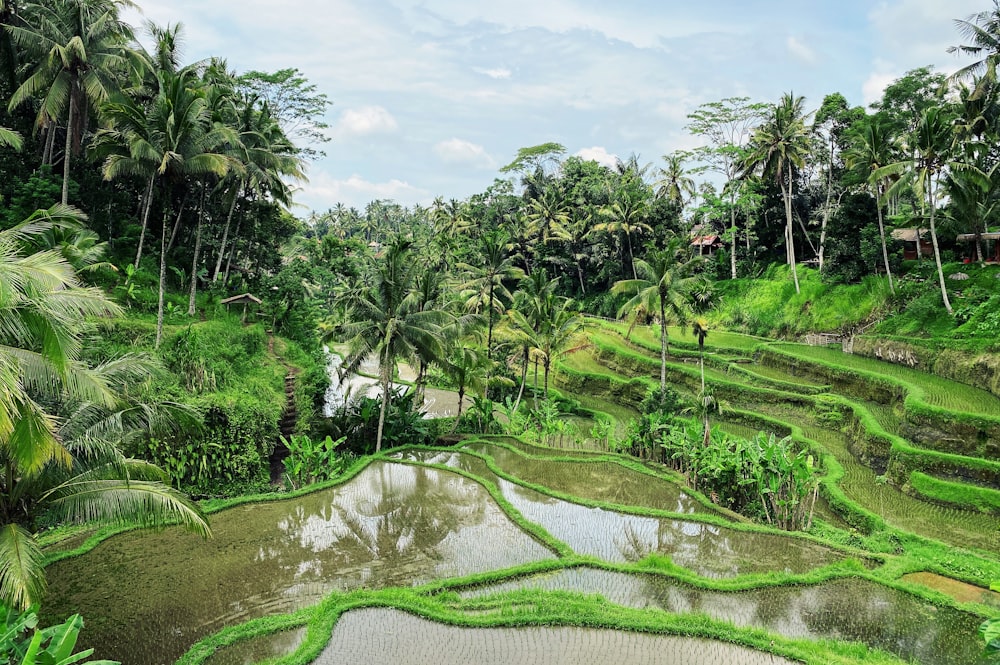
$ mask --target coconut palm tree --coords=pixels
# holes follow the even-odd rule
[[[645,191],[639,188],[627,187],[621,187],[614,192],[611,203],[599,209],[600,216],[606,220],[593,226],[592,233],[602,232],[613,234],[620,234],[624,240],[623,245],[627,251],[628,262],[634,279],[638,279],[633,252],[632,237],[653,229],[644,221],[648,207],[648,199]]]
[[[391,381],[397,360],[403,359],[419,366],[420,359],[435,360],[444,357],[442,328],[453,318],[441,309],[417,309],[414,298],[410,297],[416,274],[416,268],[412,259],[410,242],[398,241],[390,245],[373,272],[371,287],[350,294],[348,323],[343,328],[349,339],[350,350],[344,364],[345,371],[354,371],[366,357],[375,356],[379,361],[379,376],[382,393],[375,452],[381,451],[387,403],[391,398]]]
[[[25,255],[22,248],[37,242],[36,236],[64,223],[78,223],[83,216],[58,205],[47,211],[40,211],[22,224],[0,232],[0,310],[0,522],[0,602],[24,608],[38,601],[44,590],[44,558],[35,538],[36,520],[43,512],[66,519],[157,524],[178,520],[207,536],[210,529],[198,508],[163,483],[164,473],[150,464],[124,458],[119,449],[126,436],[154,428],[156,410],[122,398],[124,386],[135,386],[152,369],[148,362],[128,356],[91,369],[79,360],[87,316],[112,317],[119,310],[97,290],[80,286],[72,267],[54,250]]]
[[[676,152],[662,156],[667,165],[658,169],[657,173],[659,178],[656,184],[656,196],[664,198],[682,208],[686,200],[695,197],[695,183],[686,173],[684,167],[686,154]]]
[[[118,133],[119,149],[107,156],[103,170],[106,181],[137,174],[145,176],[153,163],[156,182],[160,185],[163,210],[161,237],[156,347],[158,348],[162,337],[167,256],[169,250],[167,229],[170,225],[174,189],[190,177],[223,176],[234,166],[234,161],[220,151],[232,138],[232,131],[213,125],[209,106],[195,66],[188,66],[176,72],[165,70],[157,72],[158,91],[147,107],[135,99],[121,96],[105,108],[105,113],[114,121],[123,121]]]
[[[533,359],[536,364],[536,391],[537,389],[537,364],[541,363],[544,375],[543,397],[548,400],[549,377],[553,362],[563,355],[586,345],[579,335],[584,330],[584,320],[572,299],[555,296],[546,288],[542,299],[529,304],[525,312],[514,308],[509,313],[512,331],[516,340],[529,351],[524,357]]]
[[[894,161],[895,146],[889,126],[878,115],[866,116],[857,130],[851,134],[851,143],[845,155],[845,161],[848,167],[855,170],[865,181],[876,198],[877,216],[885,270],[891,291],[895,293],[894,283],[889,260],[883,217],[883,195],[888,184],[887,179],[875,176],[876,172]]]
[[[952,75],[951,80],[975,77],[982,77],[983,81],[995,83],[997,79],[996,74],[997,62],[1000,57],[1000,0],[993,0],[993,8],[972,14],[965,19],[955,19],[954,22],[961,36],[968,40],[970,44],[949,47],[946,51],[978,58],[975,62],[959,69]]]
[[[648,313],[659,312],[661,351],[661,390],[666,390],[666,360],[668,353],[668,321],[672,320],[682,324],[686,322],[690,309],[688,297],[699,278],[692,275],[694,267],[703,260],[700,256],[687,258],[682,255],[680,238],[675,237],[670,240],[666,249],[652,252],[648,261],[636,260],[637,279],[617,281],[612,288],[612,293],[630,295],[630,299],[620,308],[618,314],[620,318],[640,310]]]
[[[66,133],[63,170],[62,205],[68,204],[71,155],[79,151],[83,134],[87,127],[88,109],[106,100],[118,87],[121,74],[138,68],[142,60],[140,54],[127,46],[133,39],[131,28],[119,18],[119,10],[132,4],[127,0],[54,0],[33,5],[29,16],[31,21],[6,26],[14,42],[24,49],[34,64],[28,76],[11,97],[8,109],[13,110],[43,94],[36,118],[36,127],[51,130],[58,119],[65,117]]]
[[[873,173],[874,178],[898,177],[896,181],[883,195],[890,196],[906,185],[911,185],[917,196],[922,199],[929,213],[928,217],[935,260],[943,302],[948,313],[952,314],[953,310],[947,293],[936,230],[936,217],[937,201],[940,195],[940,180],[945,171],[966,171],[968,176],[985,179],[985,175],[975,167],[961,160],[955,149],[953,125],[954,115],[949,108],[934,106],[927,109],[921,116],[914,135],[910,137],[911,156],[904,160],[884,166]]]
[[[809,114],[804,111],[805,98],[786,92],[778,104],[773,107],[762,125],[755,131],[747,154],[744,159],[743,170],[744,176],[760,170],[765,177],[772,177],[780,187],[784,203],[786,219],[785,237],[787,261],[790,267],[796,291],[800,291],[797,273],[793,233],[793,221],[792,204],[794,197],[794,170],[802,168],[809,153],[810,136],[806,123]]]
[[[541,197],[534,199],[529,203],[525,212],[525,217],[528,224],[529,233],[532,237],[540,238],[543,243],[548,243],[552,240],[565,240],[568,236],[565,226],[570,222],[569,208],[565,200],[555,186],[550,186],[544,190]]]

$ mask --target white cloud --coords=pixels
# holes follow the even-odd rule
[[[473,68],[476,72],[487,76],[494,79],[510,79],[512,75],[512,70],[501,67],[499,68],[493,68],[489,69],[485,68]]]
[[[816,52],[807,45],[794,36],[788,36],[786,43],[787,49],[792,56],[807,64],[815,64],[817,60]]]
[[[348,109],[343,111],[332,132],[335,137],[343,138],[395,132],[398,128],[398,124],[395,118],[384,108],[380,106],[367,106],[354,109]]]
[[[964,43],[962,38],[953,27],[953,20],[957,18],[965,19],[969,15],[984,10],[984,0],[950,0],[946,3],[939,0],[892,0],[879,2],[869,14],[869,18],[881,43],[883,55],[897,63],[906,63],[904,70],[926,65],[933,65],[945,73],[950,73],[970,61],[946,52],[947,47]]]
[[[898,72],[890,72],[885,70],[884,66],[880,68],[877,66],[876,70],[871,73],[862,85],[863,103],[868,106],[875,102],[880,101],[886,88],[902,75]]]
[[[487,169],[495,168],[496,162],[486,151],[484,147],[458,138],[453,138],[438,143],[433,148],[438,157],[447,163],[456,164],[462,164],[478,168]]]
[[[345,179],[336,179],[325,173],[321,173],[311,178],[306,195],[302,196],[303,202],[313,209],[319,210],[327,208],[339,203],[360,207],[373,200],[386,198],[404,201],[414,201],[430,199],[429,192],[402,180],[392,179],[385,182],[374,182],[366,180],[356,173]]]
[[[617,155],[611,154],[602,146],[596,146],[588,148],[584,148],[573,154],[585,160],[591,160],[613,169],[616,166],[618,159]]]

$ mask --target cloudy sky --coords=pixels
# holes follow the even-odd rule
[[[374,198],[391,198],[406,204],[428,204],[436,196],[464,198],[487,187],[521,147],[552,141],[564,144],[569,152],[604,161],[637,153],[643,162],[659,163],[663,154],[697,145],[684,129],[686,115],[702,103],[740,94],[771,103],[791,89],[814,110],[827,93],[840,92],[853,104],[867,104],[878,98],[885,85],[908,70],[929,64],[948,74],[963,62],[944,50],[961,41],[951,21],[991,7],[989,0],[683,0],[297,0],[138,0],[146,17],[160,24],[183,22],[185,61],[222,55],[236,71],[298,68],[334,102],[327,116],[332,141],[324,146],[327,156],[310,165],[310,180],[296,196],[300,217],[311,209],[323,211],[340,202],[360,208]]]

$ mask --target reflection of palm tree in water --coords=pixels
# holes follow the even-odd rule
[[[421,467],[390,464],[377,464],[356,480],[355,490],[364,487],[363,497],[356,491],[348,493],[345,499],[355,499],[329,504],[333,512],[326,521],[336,534],[330,547],[345,556],[337,556],[336,564],[353,565],[379,562],[380,572],[393,578],[405,578],[414,574],[414,566],[422,568],[421,559],[433,561],[441,560],[440,544],[453,533],[483,521],[487,503],[485,493],[472,483],[449,473]],[[289,524],[285,531],[301,534],[308,526]]]
[[[657,520],[656,529],[648,537],[638,532],[636,519],[647,520],[653,518],[630,518],[625,524],[621,538],[616,538],[615,543],[620,553],[629,561],[637,561],[653,553],[670,556],[676,564],[691,569],[700,574],[714,577],[739,575],[740,562],[748,561],[760,554],[751,542],[753,536],[749,534],[734,534],[718,527],[701,523],[664,519]]]

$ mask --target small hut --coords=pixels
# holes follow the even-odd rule
[[[248,307],[251,303],[257,306],[262,305],[262,301],[258,298],[249,293],[245,293],[240,295],[235,296],[222,300],[221,303],[226,306],[228,311],[230,305],[237,304],[243,304],[243,310],[241,322],[245,323],[246,321]]]
[[[917,260],[919,256],[933,256],[933,245],[927,238],[928,229],[918,228],[902,228],[893,230],[891,234],[892,239],[903,242],[903,256],[904,260]]]
[[[1000,232],[985,232],[978,234],[981,244],[982,260],[987,263],[1000,263]],[[958,243],[965,243],[966,249],[964,256],[965,262],[974,262],[978,261],[980,257],[976,247],[977,238],[976,234],[961,234],[957,236]]]
[[[719,235],[710,234],[712,235],[697,235],[692,237],[691,242],[691,248],[697,248],[699,256],[714,256],[717,251],[722,248],[722,241]]]

